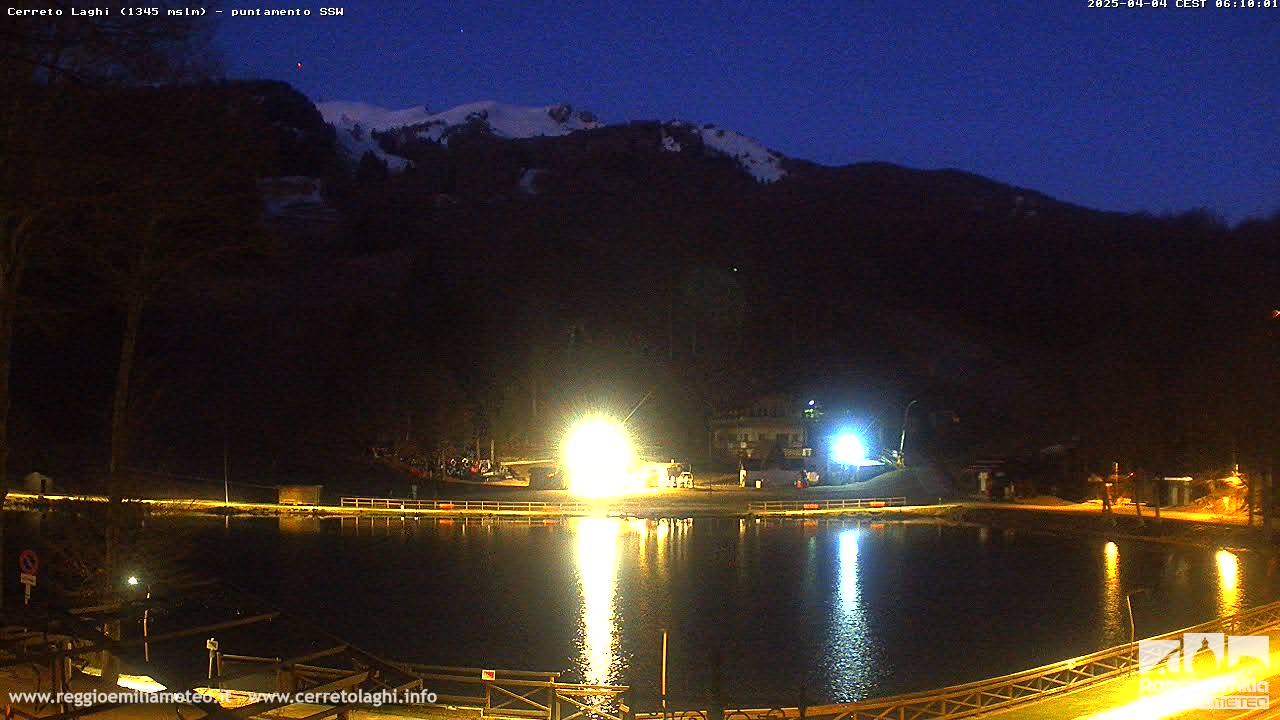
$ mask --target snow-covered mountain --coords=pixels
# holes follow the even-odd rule
[[[742,134],[710,124],[695,128],[705,146],[715,151],[733,158],[748,172],[761,182],[770,183],[780,179],[788,173],[781,165],[785,159],[782,154],[768,148],[761,143]],[[674,122],[667,126],[680,126],[684,123]]]
[[[339,141],[352,158],[358,159],[368,152],[383,160],[391,170],[403,170],[409,161],[385,151],[371,133],[394,131],[407,132],[418,138],[447,144],[454,132],[479,130],[503,139],[517,139],[544,136],[560,136],[579,131],[600,128],[606,126],[589,112],[575,110],[566,104],[538,107],[517,106],[490,101],[469,103],[438,113],[432,113],[425,106],[395,110],[360,102],[332,102],[316,103],[324,119],[335,127]],[[696,134],[706,148],[734,159],[760,182],[773,182],[786,175],[781,154],[744,135],[709,124],[700,125],[679,121],[664,123],[663,150],[680,153],[682,146],[674,137],[664,134],[669,130]]]
[[[447,142],[448,131],[454,127],[471,125],[485,127],[496,136],[506,138],[522,138],[563,135],[573,131],[600,127],[601,123],[589,112],[576,112],[568,105],[529,107],[504,104],[493,101],[482,101],[462,105],[439,113],[431,113],[424,107],[392,110],[360,102],[327,102],[316,105],[326,121],[341,129],[358,125],[366,130],[415,129],[420,138]]]

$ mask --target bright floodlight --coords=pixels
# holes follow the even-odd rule
[[[576,422],[567,435],[562,448],[563,462],[568,474],[570,490],[576,494],[591,496],[607,496],[625,492],[633,459],[632,443],[624,427],[614,419],[601,415],[589,415]]]
[[[131,576],[127,578],[127,584],[131,586],[136,586],[139,584],[139,580],[137,576]]]
[[[836,438],[833,445],[833,457],[837,462],[847,465],[860,465],[865,461],[866,457],[865,445],[857,435],[851,432],[844,432]]]

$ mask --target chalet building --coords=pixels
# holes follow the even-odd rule
[[[791,396],[776,394],[759,397],[749,404],[721,410],[712,417],[709,424],[709,449],[712,457],[722,461],[735,461],[741,459],[764,459],[775,446],[780,446],[788,457],[809,456],[809,422],[805,411],[807,407]]]

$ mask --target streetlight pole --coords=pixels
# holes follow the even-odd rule
[[[667,693],[666,689],[667,679],[667,643],[668,637],[666,629],[662,629],[661,675],[660,685],[663,720],[668,720]]]
[[[918,398],[909,402],[904,410],[900,439],[898,458],[898,463],[900,467],[905,465],[905,458],[904,454],[905,440],[910,409],[918,402]]]
[[[223,474],[224,478],[224,509],[229,508],[229,438],[224,434]]]
[[[1128,614],[1131,640],[1130,638],[1130,645],[1136,642],[1135,633],[1135,627],[1131,599],[1134,594],[1150,594],[1150,588],[1140,588],[1128,592],[1125,597]]]

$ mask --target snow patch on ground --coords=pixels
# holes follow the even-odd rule
[[[317,178],[302,176],[282,176],[257,179],[257,186],[264,200],[264,209],[268,215],[278,215],[300,206],[312,206],[324,204],[321,189],[321,181]]]
[[[534,168],[524,169],[518,181],[518,188],[523,194],[533,195],[537,195],[536,181],[538,177],[546,172],[544,169]]]

